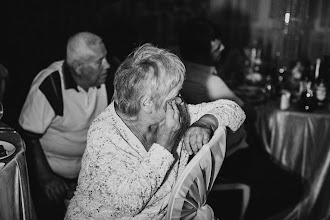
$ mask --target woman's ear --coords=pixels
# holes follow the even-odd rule
[[[145,111],[147,113],[151,113],[153,108],[154,103],[150,98],[149,96],[143,96],[141,100],[141,110]]]

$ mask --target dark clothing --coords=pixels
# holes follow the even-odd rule
[[[239,182],[249,185],[251,190],[250,199],[247,211],[245,217],[246,220],[263,220],[293,206],[297,204],[302,197],[304,189],[303,182],[299,175],[290,172],[274,162],[266,152],[262,151],[256,147],[249,147],[249,148],[238,151],[229,157],[225,159],[219,173],[218,177],[222,178],[229,179],[233,182]],[[217,207],[220,209],[224,207]]]
[[[66,205],[62,202],[64,201],[59,202],[53,201],[48,198],[34,175],[30,175],[29,179],[30,183],[31,193],[34,204],[36,208],[36,212],[38,220],[63,220],[65,215],[66,209]],[[61,177],[69,188],[67,194],[63,200],[67,199],[67,200],[71,199],[75,190],[77,183],[77,178],[71,179]]]

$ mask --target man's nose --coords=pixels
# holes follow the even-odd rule
[[[110,67],[110,65],[106,59],[104,59],[103,62],[103,68],[105,69],[109,69]]]
[[[220,48],[220,52],[222,52],[225,48],[225,47],[221,42]]]

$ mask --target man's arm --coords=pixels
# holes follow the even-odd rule
[[[28,163],[31,173],[38,181],[38,182],[43,189],[49,199],[57,201],[61,201],[64,198],[67,188],[63,180],[54,173],[51,168],[48,162],[43,150],[41,146],[40,140],[37,138],[24,138],[27,146],[26,154],[27,152]]]
[[[30,164],[30,166],[35,174],[38,174],[38,178],[45,176],[46,176],[50,173],[52,173],[52,171],[44,153],[41,146],[39,139],[35,138],[25,138],[25,141],[27,145],[27,156],[29,160]]]
[[[240,106],[242,107],[244,104],[244,103],[225,83],[220,77],[212,75],[209,79],[207,83],[207,89],[209,94],[210,100],[215,101],[213,100],[223,99],[227,99],[231,100],[235,102]]]
[[[54,71],[45,78],[41,76],[34,79],[29,92],[21,111],[19,119],[19,124],[21,127],[21,133],[27,146],[28,167],[33,175],[32,177],[36,180],[46,194],[49,199],[58,200],[64,198],[65,189],[65,185],[62,179],[53,172],[48,162],[40,142],[40,139],[57,115],[63,115],[63,97],[61,89],[61,79],[59,71],[55,69],[47,69],[42,73],[47,75],[48,71]]]

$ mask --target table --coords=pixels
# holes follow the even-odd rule
[[[298,219],[303,219],[323,220],[330,218],[330,112],[329,110],[310,113],[299,111],[293,107],[286,110],[279,110],[279,101],[274,101],[256,107],[257,115],[256,127],[258,132],[262,138],[265,149],[274,159],[290,170],[299,173],[303,179],[307,180],[307,189],[303,198],[297,206],[293,209],[289,215],[296,215]]]
[[[26,162],[25,153],[25,144],[23,140],[17,132],[4,124],[5,123],[0,122],[0,140],[6,141],[12,143],[16,148],[15,153],[9,157],[1,160],[0,161],[5,163],[5,165],[0,171],[0,220],[25,220],[36,219],[36,218],[30,192]]]

